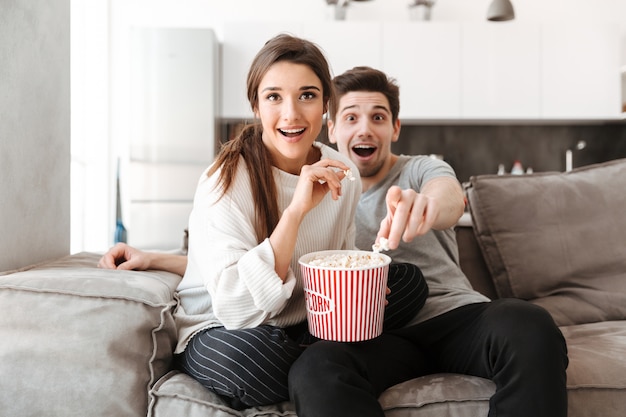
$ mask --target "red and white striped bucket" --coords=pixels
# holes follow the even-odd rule
[[[314,336],[328,340],[347,342],[363,341],[377,337],[382,333],[389,263],[391,259],[385,254],[362,251],[322,251],[304,255],[299,260],[302,272],[306,303],[309,332]],[[382,263],[376,266],[344,267],[310,265],[310,260],[330,255],[343,253],[381,257]]]

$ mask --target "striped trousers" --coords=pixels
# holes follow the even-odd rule
[[[288,375],[291,367],[308,344],[313,343],[317,340],[307,332],[306,321],[298,325],[285,329],[267,325],[247,329],[227,330],[221,327],[201,331],[192,338],[184,352],[177,357],[178,366],[181,370],[200,382],[203,386],[230,401],[232,408],[239,409],[282,402],[289,399]],[[385,311],[384,331],[400,328],[416,315],[423,306],[428,295],[428,287],[418,267],[411,264],[398,263],[389,265],[388,286],[391,291]]]

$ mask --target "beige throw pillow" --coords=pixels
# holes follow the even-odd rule
[[[626,319],[626,158],[580,168],[567,173],[540,173],[519,176],[509,175],[502,176],[492,175],[471,177],[468,197],[476,236],[491,273],[499,296],[527,299],[548,309],[559,325]]]

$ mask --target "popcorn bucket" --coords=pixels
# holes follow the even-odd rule
[[[335,341],[352,342],[367,340],[377,337],[382,333],[388,273],[391,258],[384,254],[364,251],[334,251],[315,252],[302,256],[299,260],[302,272],[309,332],[318,338]]]

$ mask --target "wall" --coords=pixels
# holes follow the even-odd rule
[[[39,1],[1,0],[0,5],[0,229],[2,235],[0,242],[0,271],[17,268],[33,263],[69,254],[70,226],[70,42],[69,38],[70,24],[69,0],[45,0]]]

